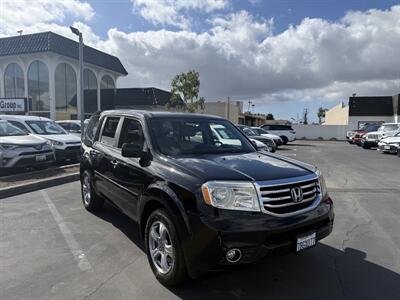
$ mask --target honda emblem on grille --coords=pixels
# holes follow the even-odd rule
[[[34,148],[37,150],[41,150],[42,149],[42,145],[40,143],[39,145],[35,145]]]
[[[290,192],[291,193],[291,197],[293,201],[293,202],[297,203],[302,201],[303,199],[303,192],[301,188],[299,187],[294,187],[296,188],[292,188]]]

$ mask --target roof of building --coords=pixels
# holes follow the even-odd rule
[[[355,96],[357,97],[349,97],[349,116],[393,116],[393,96],[375,96],[361,97]]]
[[[121,88],[117,89],[115,99],[115,107],[127,107],[140,105],[151,106],[165,106],[169,102],[171,97],[171,93],[167,91],[152,87],[146,88]],[[178,102],[182,105],[184,104],[181,98]]]
[[[26,54],[42,52],[52,52],[75,59],[79,59],[79,43],[63,36],[50,32],[43,32],[39,33],[2,38],[0,40],[0,56],[4,56]],[[88,46],[84,46],[84,62],[99,66],[119,73],[124,75],[128,74],[126,70],[118,58]]]

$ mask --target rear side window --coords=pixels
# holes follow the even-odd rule
[[[94,141],[96,136],[97,129],[99,124],[100,114],[96,114],[92,116],[89,122],[85,131],[85,138],[91,141]]]
[[[270,126],[269,130],[273,130],[288,131],[293,131],[293,128],[289,125],[270,125],[269,128]],[[262,127],[265,129],[268,129],[264,127]]]
[[[101,136],[100,141],[102,143],[106,145],[113,146],[115,145],[115,140],[116,132],[120,118],[118,117],[108,117],[105,122]]]

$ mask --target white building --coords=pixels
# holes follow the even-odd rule
[[[25,114],[45,116],[54,119],[65,119],[76,118],[80,110],[80,94],[76,92],[80,89],[80,82],[78,64],[78,43],[72,40],[51,32],[33,34],[10,37],[0,39],[0,98],[25,98]],[[127,72],[118,58],[84,45],[84,112],[89,115],[95,111],[113,107],[113,97],[115,93],[116,83],[119,77],[127,75]]]

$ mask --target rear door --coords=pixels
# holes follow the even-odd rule
[[[102,122],[102,127],[99,134],[98,141],[93,144],[93,157],[95,157],[93,162],[95,174],[95,182],[97,191],[114,203],[119,206],[117,202],[118,190],[112,179],[113,175],[113,171],[116,163],[116,157],[118,153],[117,142],[117,133],[120,127],[121,116],[109,116]]]

